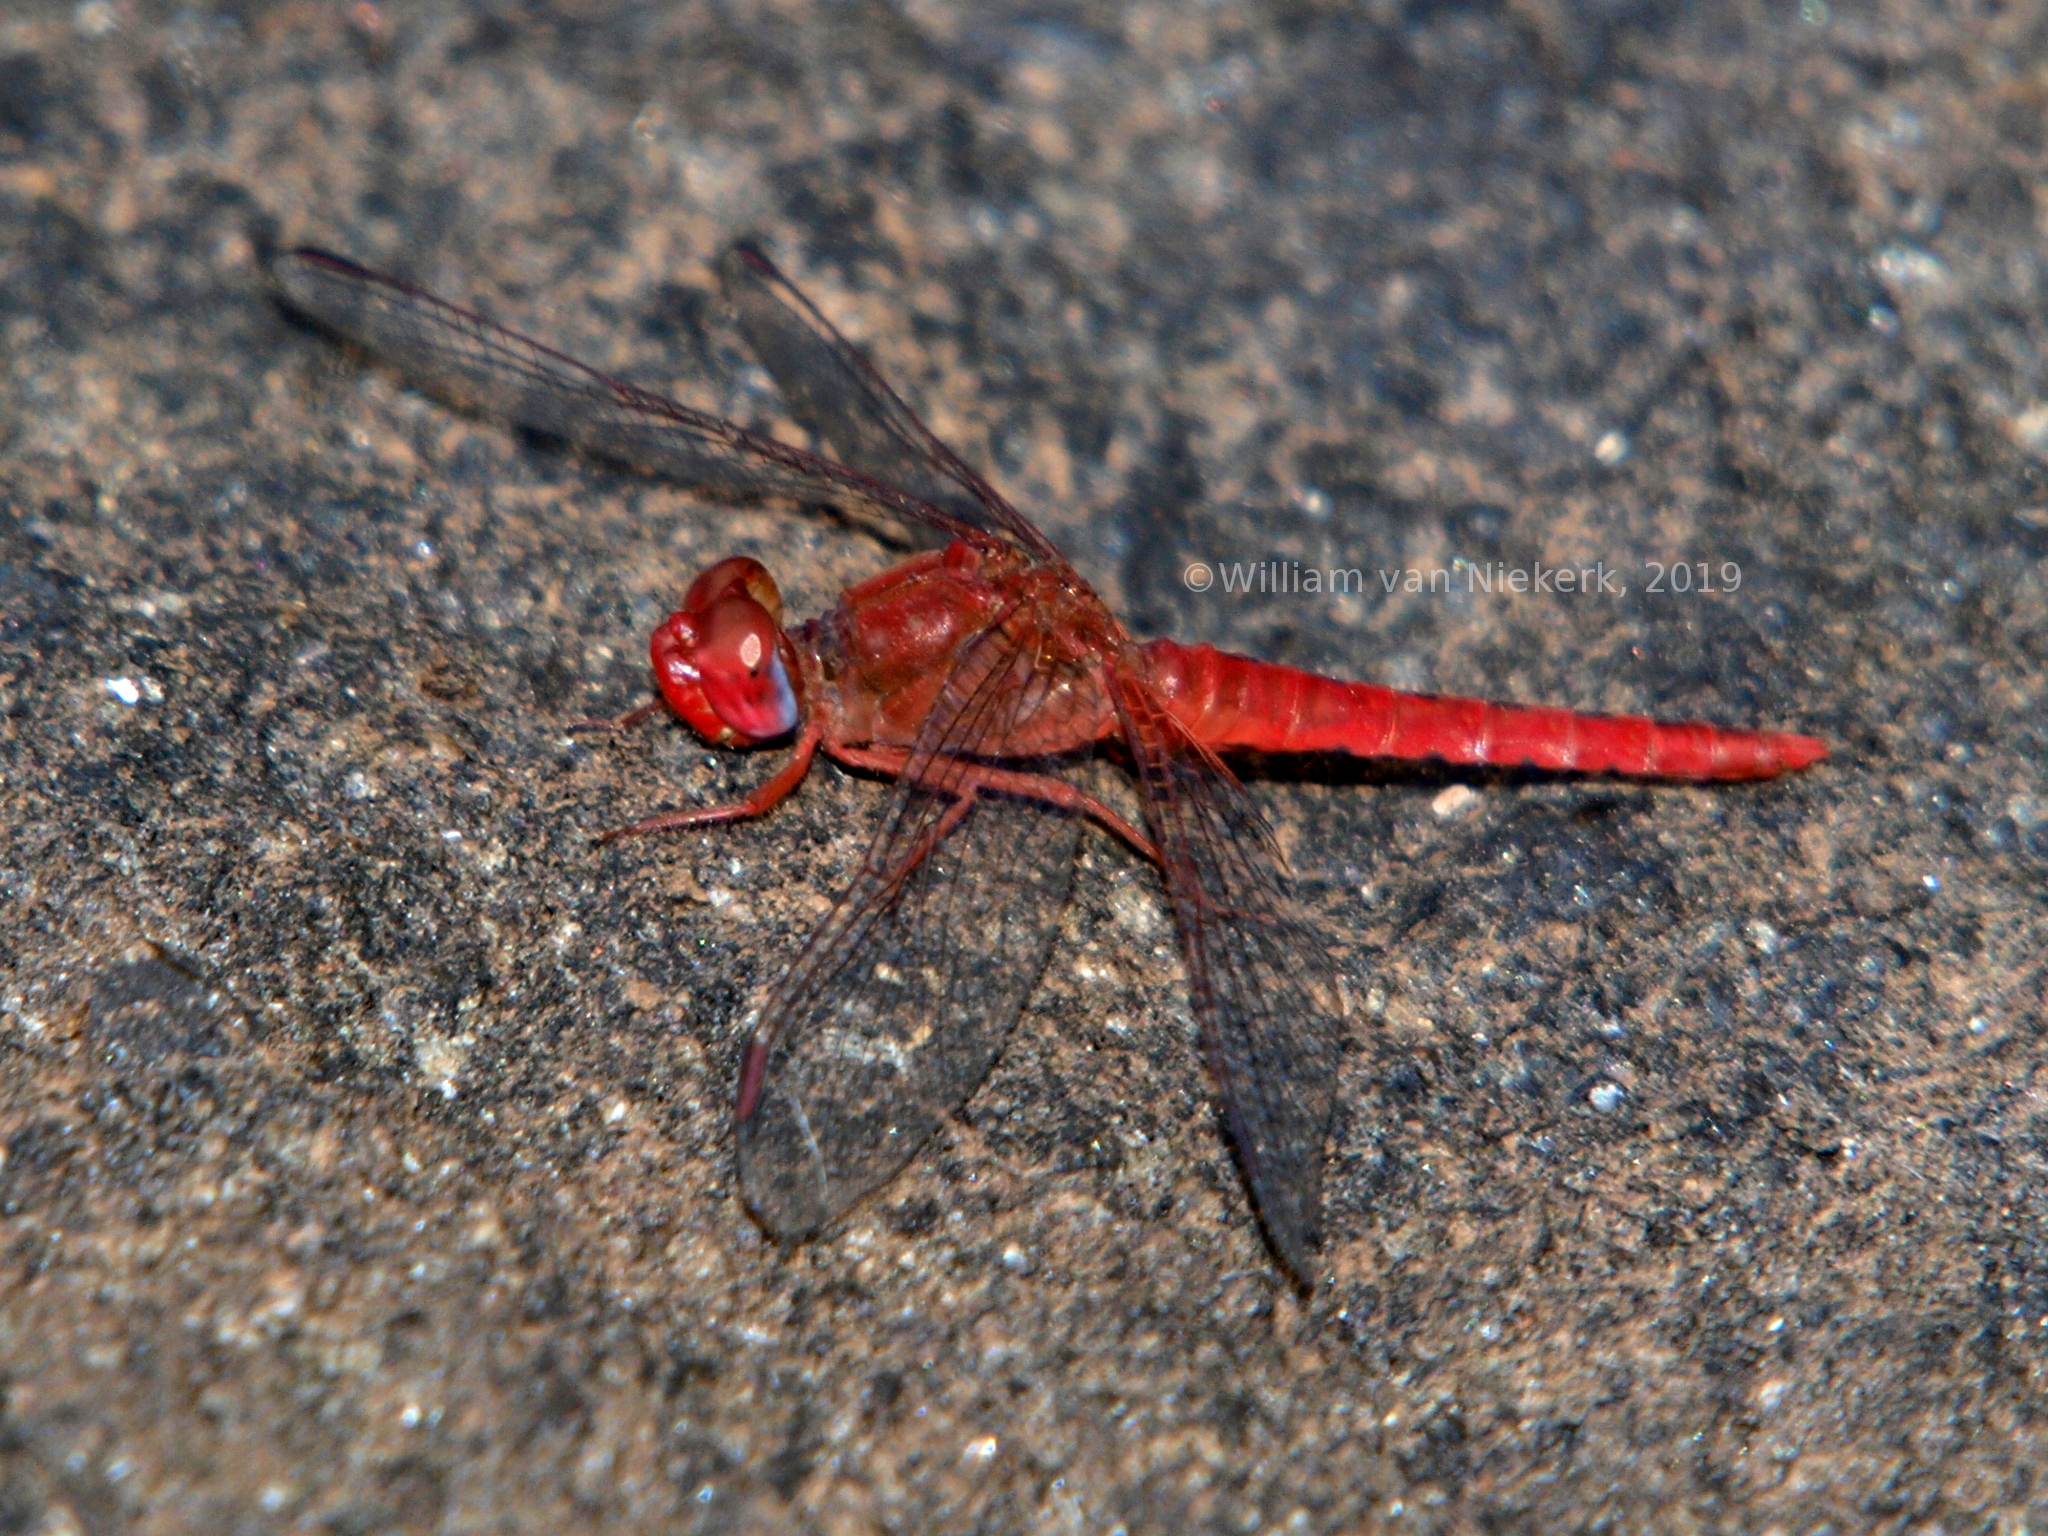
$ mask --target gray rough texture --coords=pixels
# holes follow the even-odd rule
[[[0,1532],[1999,1530],[2045,1525],[2048,1110],[2042,1099],[2048,503],[2048,20],[2041,5],[1259,4],[491,4],[470,10],[89,0],[0,18]],[[894,557],[867,533],[792,506],[718,507],[452,413],[287,321],[266,295],[262,252],[309,239],[408,274],[643,381],[772,424],[775,398],[736,362],[710,296],[718,250],[759,235],[952,439],[1027,506],[1136,628],[1409,686],[1815,730],[1839,755],[1798,779],[1731,791],[1409,770],[1270,776],[1260,792],[1362,1003],[1330,1162],[1325,1285],[1299,1298],[1262,1248],[1215,1121],[1154,876],[1092,838],[1053,965],[995,1076],[925,1158],[836,1237],[777,1251],[734,1199],[729,1114],[742,1014],[845,879],[881,790],[827,769],[764,824],[592,851],[591,834],[649,809],[732,797],[769,765],[694,747],[678,726],[572,745],[564,724],[644,697],[643,637],[697,567],[734,551],[768,559],[801,613]],[[1457,559],[1613,567],[1626,596],[1192,593],[1191,559],[1426,571]],[[1736,592],[1647,593],[1646,560],[1740,567]]]

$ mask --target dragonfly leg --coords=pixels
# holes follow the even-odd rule
[[[963,791],[963,803],[976,791],[999,792],[1083,813],[1155,865],[1161,863],[1156,847],[1146,836],[1103,802],[1059,778],[1000,769],[980,764],[962,764],[960,778],[947,787]],[[827,745],[825,751],[842,765],[899,778],[907,766],[909,753],[900,748],[853,748]]]
[[[565,728],[570,732],[587,731],[624,731],[634,728],[663,708],[663,701],[657,697],[655,701],[615,717],[604,719],[591,718],[572,722]]]
[[[607,831],[595,840],[599,846],[625,837],[754,818],[763,815],[788,796],[807,775],[823,736],[823,724],[813,719],[795,745],[791,758],[777,773],[742,800],[727,805],[666,813]]]

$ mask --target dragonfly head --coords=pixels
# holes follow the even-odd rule
[[[765,567],[751,558],[734,556],[707,569],[690,587],[681,607],[654,632],[650,647],[656,679],[665,700],[708,744],[743,748],[783,736],[794,729],[801,713],[794,650],[780,627],[782,607],[778,589]]]

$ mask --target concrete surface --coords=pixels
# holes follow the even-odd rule
[[[2036,4],[1036,4],[195,5],[89,0],[0,15],[0,1532],[2002,1531],[2048,1526],[2043,1035],[2048,495],[2048,14]],[[644,635],[699,566],[728,552],[767,558],[802,613],[894,557],[868,533],[793,506],[722,507],[463,418],[286,321],[265,292],[262,252],[309,239],[408,274],[645,382],[769,423],[779,410],[719,325],[710,263],[737,234],[762,237],[957,443],[1029,508],[1136,627],[1408,686],[1814,730],[1839,754],[1796,781],[1707,790],[1417,770],[1269,775],[1260,791],[1361,1004],[1330,1161],[1324,1286],[1297,1296],[1261,1245],[1216,1124],[1155,879],[1116,845],[1091,837],[1062,943],[1002,1065],[943,1141],[833,1239],[779,1252],[734,1199],[729,1121],[742,1013],[839,889],[881,790],[827,768],[767,823],[593,851],[592,834],[650,809],[729,798],[769,769],[661,729],[572,745],[565,724],[642,699]],[[1426,572],[1458,559],[1619,570],[1625,596],[1189,591],[1191,560]],[[1650,561],[1741,576],[1736,591],[1646,592]]]

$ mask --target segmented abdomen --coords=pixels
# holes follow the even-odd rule
[[[1810,765],[1826,757],[1828,748],[1816,738],[1786,733],[1738,731],[1695,722],[1660,722],[1644,717],[1583,714],[1564,709],[1503,704],[1474,699],[1405,693],[1376,685],[1340,680],[1221,652],[1207,645],[1187,647],[1162,639],[1142,648],[1152,664],[1152,676],[1174,713],[1198,738],[1216,750],[1316,753],[1506,766],[1696,781],[1758,779]]]

